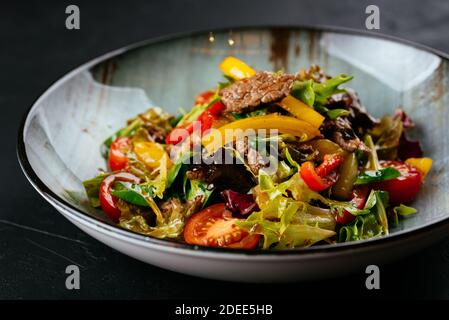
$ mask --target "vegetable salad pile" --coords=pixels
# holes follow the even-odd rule
[[[97,177],[83,182],[92,206],[101,208],[119,227],[152,237],[165,238],[200,246],[253,249],[284,249],[310,246],[316,244],[355,241],[383,236],[404,217],[418,212],[410,204],[416,197],[432,165],[432,159],[423,157],[420,143],[409,139],[406,132],[414,127],[413,121],[400,108],[391,116],[385,116],[378,120],[369,115],[352,89],[340,87],[353,78],[343,74],[331,78],[315,65],[295,73],[257,71],[235,57],[226,57],[220,65],[225,79],[214,89],[201,93],[196,99],[190,111],[181,110],[179,117],[168,114],[159,108],[152,108],[132,119],[103,143],[101,150],[110,170],[101,171]],[[261,130],[269,131],[271,135],[260,135]],[[233,133],[230,139],[224,139],[228,132]]]

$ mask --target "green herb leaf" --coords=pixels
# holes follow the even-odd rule
[[[411,207],[402,204],[399,206],[397,206],[393,208],[393,210],[397,215],[404,216],[408,216],[417,213],[417,211],[415,208]]]
[[[127,182],[119,182],[114,185],[114,189],[112,190],[112,194],[117,197],[129,203],[141,206],[147,207],[148,204],[143,195],[143,191],[140,185],[134,184]],[[151,194],[151,191],[152,190],[145,190],[150,192],[146,192]]]
[[[346,116],[350,114],[350,112],[348,110],[344,109],[334,109],[327,111],[327,116],[331,119],[333,120],[338,118],[339,117]]]
[[[330,97],[335,94],[340,93],[345,91],[337,88],[344,83],[349,81],[354,77],[343,74],[340,75],[327,80],[321,83],[313,83],[313,89],[315,93],[315,101],[321,104],[325,104]]]
[[[313,82],[312,80],[308,80],[306,81],[294,81],[291,88],[290,94],[294,97],[303,102],[309,106],[313,106],[315,101],[315,93],[313,87]]]
[[[400,173],[397,169],[390,167],[388,167],[383,169],[377,170],[369,170],[362,173],[358,176],[355,182],[355,185],[361,185],[366,184],[383,181],[394,179],[402,175]]]
[[[168,188],[172,185],[179,173],[182,166],[186,164],[187,160],[193,156],[193,152],[189,152],[185,154],[179,157],[179,158],[168,171],[166,188]]]

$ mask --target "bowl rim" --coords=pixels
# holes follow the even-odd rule
[[[160,239],[147,236],[123,229],[115,225],[99,220],[80,210],[56,194],[41,180],[32,167],[28,159],[25,146],[24,135],[30,116],[35,108],[51,93],[73,77],[109,59],[145,46],[178,39],[206,34],[212,32],[220,33],[230,31],[256,31],[280,29],[322,32],[327,32],[368,37],[392,41],[432,53],[449,62],[449,55],[439,50],[408,40],[394,36],[370,31],[326,25],[286,24],[284,25],[257,25],[204,29],[173,33],[136,42],[108,52],[88,61],[65,74],[44,91],[26,111],[23,115],[19,129],[16,151],[20,167],[26,177],[39,194],[53,206],[62,210],[76,220],[91,228],[103,230],[122,237],[122,240],[131,240],[135,243],[143,245],[151,244],[160,249],[181,249],[185,252],[201,252],[219,255],[231,256],[276,257],[315,255],[325,253],[334,253],[377,246],[399,243],[406,238],[425,234],[435,229],[449,226],[449,217],[443,217],[435,221],[422,226],[413,227],[407,230],[401,230],[395,233],[372,239],[334,244],[329,244],[302,248],[278,250],[266,250],[262,249],[250,250],[206,247],[187,244],[168,239]]]

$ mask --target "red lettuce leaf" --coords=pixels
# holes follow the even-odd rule
[[[248,215],[254,211],[259,209],[257,204],[251,194],[242,194],[229,189],[221,192],[221,195],[225,201],[226,208],[235,214],[244,216]]]

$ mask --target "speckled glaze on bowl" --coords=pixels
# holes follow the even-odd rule
[[[146,42],[113,52],[81,66],[58,81],[39,98],[26,115],[19,135],[18,154],[21,165],[27,177],[40,194],[63,215],[84,231],[111,247],[140,260],[171,270],[197,276],[227,280],[254,282],[292,281],[334,276],[353,271],[363,272],[367,264],[380,264],[408,254],[444,237],[449,230],[449,202],[445,193],[449,188],[449,177],[446,168],[449,152],[446,136],[449,114],[446,109],[449,104],[448,87],[449,61],[436,51],[402,42],[345,31],[298,28],[265,29],[214,32],[215,40],[210,42],[208,32],[174,37]],[[227,55],[235,55],[258,69],[296,71],[313,63],[320,65],[330,74],[345,73],[355,76],[351,85],[358,93],[363,103],[375,117],[392,112],[401,105],[418,124],[414,135],[422,140],[426,154],[434,158],[434,166],[419,197],[414,205],[420,213],[405,220],[388,236],[370,241],[321,246],[287,251],[251,251],[204,248],[150,238],[120,229],[110,222],[101,211],[89,207],[81,182],[97,174],[97,169],[106,165],[99,152],[99,146],[104,139],[123,125],[124,121],[151,106],[158,106],[175,114],[179,107],[189,108],[196,93],[215,85],[222,78],[217,65]]]

